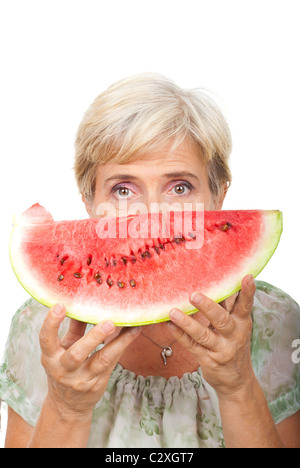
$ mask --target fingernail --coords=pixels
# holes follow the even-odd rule
[[[64,306],[61,304],[56,304],[53,309],[54,314],[58,316],[60,316],[62,313],[64,309]]]
[[[247,284],[248,286],[252,286],[254,284],[254,280],[253,275],[249,274],[251,275],[248,275],[247,280]]]
[[[175,320],[176,321],[180,321],[182,317],[182,312],[177,309],[172,309],[170,312],[170,318]]]
[[[191,296],[191,301],[196,304],[200,304],[202,300],[202,298],[200,294],[198,293],[193,293]]]
[[[106,334],[108,334],[112,332],[115,328],[115,326],[113,322],[109,321],[102,323],[101,326],[101,330]]]

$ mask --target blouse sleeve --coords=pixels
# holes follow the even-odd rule
[[[17,312],[13,317],[3,357],[0,368],[0,396],[1,400],[6,402],[10,407],[32,426],[36,424],[41,408],[47,392],[47,378],[44,370],[40,362],[41,356],[39,341],[39,332],[48,310],[47,308],[30,298]]]
[[[300,410],[300,364],[295,352],[295,344],[300,337],[300,307],[289,295],[269,284],[257,281],[257,291],[254,301],[253,314],[252,359],[254,370],[266,397],[271,413],[276,424],[282,421]]]

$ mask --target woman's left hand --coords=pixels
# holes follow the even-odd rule
[[[201,368],[204,379],[215,389],[219,397],[233,397],[245,389],[254,381],[255,377],[251,360],[251,345],[252,325],[251,314],[256,286],[252,275],[248,275],[243,279],[240,293],[230,313],[223,307],[200,293],[195,293],[191,295],[190,301],[212,324],[208,327],[202,324],[197,318],[197,314],[189,316],[177,309],[173,309],[170,313],[170,319],[169,326],[175,338],[196,357]]]

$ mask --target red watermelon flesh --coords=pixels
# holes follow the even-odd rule
[[[49,307],[59,302],[65,304],[68,316],[84,322],[95,323],[104,320],[111,320],[118,326],[132,326],[167,321],[171,307],[180,307],[187,315],[196,311],[189,301],[190,293],[200,291],[218,302],[238,291],[244,276],[250,274],[257,276],[272,256],[278,244],[282,230],[282,214],[278,211],[246,210],[202,212],[202,224],[197,222],[197,212],[191,212],[187,214],[192,230],[184,233],[178,231],[174,213],[170,213],[169,232],[160,232],[164,223],[160,213],[113,219],[116,227],[113,238],[105,237],[105,225],[98,219],[55,222],[46,209],[37,204],[25,212],[15,223],[10,246],[11,262],[16,275],[23,286],[35,299]],[[128,237],[128,232],[143,235],[142,239]],[[141,234],[137,221],[147,225]]]

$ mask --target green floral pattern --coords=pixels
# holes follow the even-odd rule
[[[134,374],[123,368],[118,364],[113,372],[106,390],[102,398],[95,407],[88,447],[97,447],[204,448],[225,448],[217,395],[215,391],[203,378],[200,367],[196,372],[185,374],[182,378],[172,377],[168,379],[152,376],[145,378]],[[300,308],[287,294],[271,285],[258,281],[253,309],[252,360],[255,373],[266,396],[274,421],[277,423],[297,412],[300,408],[300,364],[292,363],[292,342],[300,337]],[[48,309],[30,298],[18,311],[13,318],[0,371],[0,397],[30,424],[35,425],[47,391],[47,379],[40,362],[39,331]],[[59,333],[65,334],[70,320],[66,318]]]

